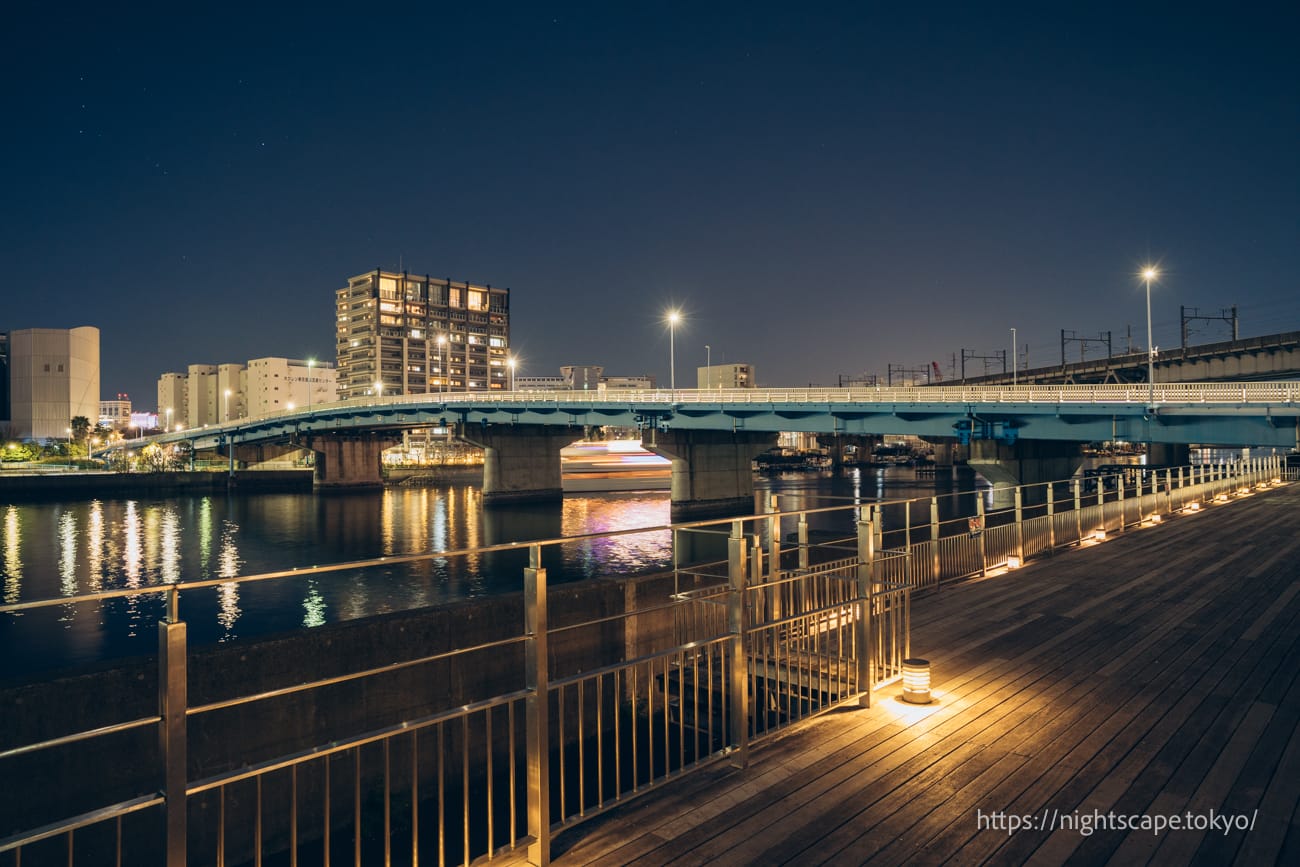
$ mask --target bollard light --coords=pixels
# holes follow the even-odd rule
[[[1195,501],[1191,503],[1186,507],[1186,511],[1196,512],[1201,510],[1201,504],[1199,501]]]
[[[1093,540],[1096,542],[1104,542],[1106,539],[1106,532],[1105,528],[1097,528],[1093,534]]]
[[[928,660],[919,658],[909,658],[903,660],[903,690],[902,699],[907,702],[917,704],[927,704],[931,701],[930,690],[930,664]]]
[[[1160,524],[1162,521],[1162,516],[1159,514],[1152,514],[1147,519],[1148,523],[1152,525]]]
[[[1008,569],[1016,569],[1020,568],[1022,564],[1021,559],[1018,555],[1009,555],[1007,561],[1006,565]]]

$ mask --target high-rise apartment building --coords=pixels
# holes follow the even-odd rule
[[[350,278],[347,287],[336,291],[337,351],[337,383],[340,400],[374,394],[422,394],[449,391],[504,390],[508,385],[509,325],[509,290],[484,285],[377,270]]]

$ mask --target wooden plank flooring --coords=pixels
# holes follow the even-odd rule
[[[756,744],[745,770],[714,766],[557,836],[553,849],[556,864],[1189,864],[1300,864],[1300,485],[1289,486],[1112,536],[1109,542],[1034,560],[1015,572],[949,586],[913,599],[913,653],[931,659],[936,703],[921,708],[900,703],[897,686],[878,691],[872,709],[840,709]],[[1063,825],[1055,816],[1211,814],[1247,817],[1252,829],[1132,831],[1098,827],[1089,835]],[[1002,830],[978,825],[978,814],[1027,816],[1052,826]]]

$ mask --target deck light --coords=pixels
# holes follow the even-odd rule
[[[1106,531],[1104,527],[1095,530],[1093,534],[1093,540],[1098,543],[1106,541]]]
[[[1009,570],[1021,568],[1022,563],[1021,558],[1017,555],[1008,555],[1006,566]]]
[[[909,658],[903,660],[903,690],[902,699],[906,702],[916,704],[927,704],[931,701],[930,688],[930,664],[928,660],[919,658]]]
[[[1191,503],[1186,507],[1186,511],[1196,512],[1201,510],[1201,504],[1199,501],[1195,501]]]

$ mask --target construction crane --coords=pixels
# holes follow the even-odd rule
[[[935,382],[942,382],[942,376],[940,368],[937,362],[932,360],[931,364],[933,369],[934,379]]]

